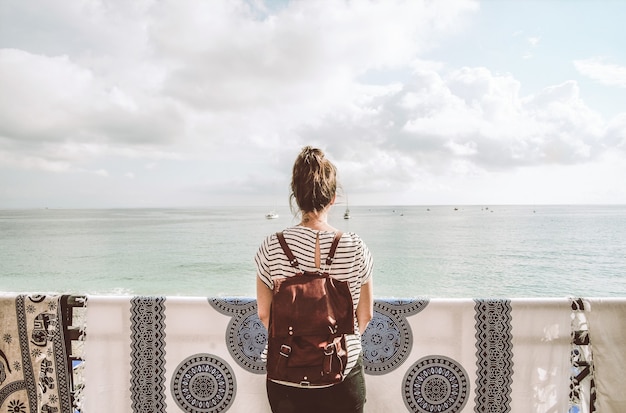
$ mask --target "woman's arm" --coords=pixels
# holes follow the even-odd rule
[[[267,287],[267,286],[257,275],[257,283],[256,287],[258,315],[261,321],[266,328],[269,329],[270,308],[273,296],[273,291]]]
[[[371,278],[368,282],[362,285],[361,288],[360,296],[356,311],[356,315],[360,333],[363,334],[369,322],[373,316],[373,281]]]

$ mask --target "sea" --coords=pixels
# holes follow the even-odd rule
[[[328,221],[339,230],[359,233],[374,256],[374,295],[380,298],[479,298],[604,297],[626,296],[626,205],[465,205],[461,206],[350,206],[350,219],[343,219],[345,206],[334,206]],[[267,207],[239,206],[186,209],[36,209],[0,210],[0,293],[57,293],[103,295],[142,295],[232,297],[255,297],[254,254],[267,235],[300,222],[287,207],[277,208],[278,219],[266,219]]]

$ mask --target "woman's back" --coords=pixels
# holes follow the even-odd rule
[[[341,281],[347,281],[350,286],[354,308],[356,309],[360,296],[361,285],[368,281],[372,271],[372,256],[359,236],[353,233],[344,233],[339,242],[333,262],[328,268],[325,264],[335,233],[328,231],[316,231],[303,226],[289,227],[283,231],[284,236],[299,264],[302,271],[314,272],[320,270],[330,271],[330,276]],[[257,266],[261,270],[258,275],[269,288],[273,289],[273,280],[279,277],[286,277],[293,276],[295,272],[279,243],[275,233],[266,238],[258,252],[256,260]],[[318,237],[321,267],[317,267],[315,261],[315,254]]]
[[[296,202],[301,216],[300,225],[283,230],[284,242],[288,248],[284,249],[276,234],[267,235],[254,258],[257,268],[257,304],[259,317],[269,331],[268,370],[267,393],[273,413],[295,412],[339,411],[349,413],[361,413],[365,402],[364,374],[361,359],[361,334],[373,316],[372,257],[364,242],[355,233],[345,233],[340,237],[332,262],[325,262],[338,231],[328,224],[328,213],[336,198],[336,168],[319,149],[304,147],[293,165],[290,199]],[[317,306],[333,295],[332,290],[314,289],[304,285],[305,280],[290,278],[304,272],[313,273],[312,280],[318,276],[314,273],[328,273],[333,280],[326,278],[320,284],[328,282],[340,284],[343,290],[336,302],[344,304],[342,310],[332,314],[346,314],[352,304],[353,313],[343,319],[342,325],[354,323],[354,328],[342,329],[331,314],[334,304]],[[292,337],[303,326],[307,327],[307,317],[311,326],[317,326],[316,320],[328,320],[326,338],[320,339],[315,327],[315,345],[309,346],[312,340]],[[295,355],[297,348],[299,354],[314,354],[322,349],[323,368],[292,374],[296,369],[308,368]],[[293,308],[298,320],[289,320],[285,336],[269,328],[273,321],[295,316],[287,312]],[[324,376],[327,372],[333,380],[308,381],[309,374]],[[307,288],[311,291],[322,291],[319,299],[310,300],[311,295],[299,294]],[[336,359],[340,360],[339,369],[329,368],[327,361]],[[316,303],[315,310],[299,310],[307,307],[308,303]],[[298,264],[295,269],[288,256],[291,252]],[[274,311],[271,306],[274,298],[280,310]],[[298,360],[296,365],[289,365],[287,360]],[[288,288],[280,290],[285,283]],[[288,299],[283,301],[285,291]],[[312,387],[313,382],[321,384]]]

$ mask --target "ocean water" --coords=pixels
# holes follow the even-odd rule
[[[336,206],[331,213],[330,223],[341,230],[357,232],[364,240],[374,255],[374,289],[376,297],[428,297],[455,298],[592,296],[597,297],[626,296],[626,206],[457,206],[351,207],[351,219],[343,220],[343,206]],[[269,220],[263,216],[269,211],[263,207],[236,207],[197,209],[132,209],[82,210],[62,209],[0,210],[0,292],[47,292],[117,295],[255,296],[254,254],[265,236],[297,222],[287,207],[277,210],[280,218]]]

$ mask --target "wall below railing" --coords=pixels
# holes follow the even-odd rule
[[[256,315],[256,301],[244,298],[144,297],[88,296],[85,301],[80,297],[0,294],[0,412],[72,412],[77,408],[84,412],[270,412],[265,393],[265,366],[260,357],[268,334]],[[626,412],[626,392],[622,381],[626,366],[626,298],[571,298],[535,299],[376,299],[375,315],[362,339],[367,391],[366,412],[572,412]]]

